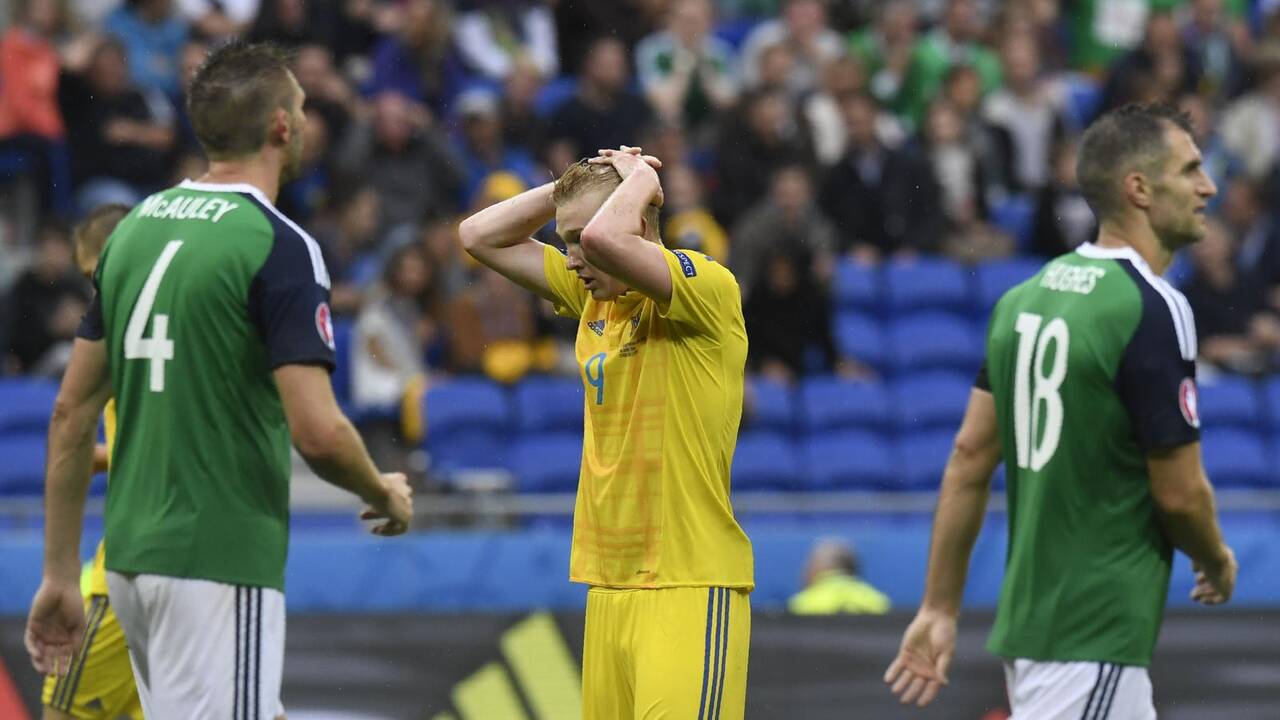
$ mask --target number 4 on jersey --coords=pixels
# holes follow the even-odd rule
[[[1018,315],[1015,328],[1019,338],[1016,361],[1014,395],[1014,430],[1018,467],[1038,472],[1050,461],[1058,446],[1063,423],[1063,404],[1059,390],[1066,376],[1069,341],[1069,329],[1062,318],[1052,318],[1041,330],[1043,316],[1025,312]],[[1053,343],[1052,367],[1045,374],[1043,365]]]
[[[180,240],[172,240],[167,243],[149,274],[130,316],[125,336],[125,359],[150,359],[149,383],[151,392],[163,392],[165,385],[165,362],[174,358],[174,342],[167,337],[168,314],[156,314],[152,323],[152,335],[148,338],[143,338],[159,286],[173,258],[184,243]]]

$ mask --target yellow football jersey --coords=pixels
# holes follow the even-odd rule
[[[105,571],[105,548],[104,541],[100,541],[96,549],[89,578],[88,595],[108,595],[108,588]],[[109,400],[104,410],[104,431],[109,464],[115,436],[116,424],[115,398]]]
[[[554,247],[544,248],[544,271],[560,314],[580,318],[576,341],[576,356],[585,391],[584,449],[575,512],[570,574],[573,581],[614,588],[647,588],[693,586],[753,588],[753,560],[750,542],[735,519],[730,500],[730,471],[742,409],[747,341],[738,285],[730,271],[697,252],[663,250],[673,281],[672,299],[666,308],[632,290],[614,301],[596,302]]]

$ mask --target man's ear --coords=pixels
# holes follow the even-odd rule
[[[291,138],[292,130],[289,113],[284,108],[278,108],[272,113],[268,133],[268,144],[276,146],[287,146]]]
[[[1124,176],[1122,183],[1122,189],[1126,199],[1131,204],[1144,210],[1150,208],[1152,201],[1152,184],[1146,175],[1137,171],[1132,171]]]

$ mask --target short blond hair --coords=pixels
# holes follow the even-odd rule
[[[96,207],[72,230],[72,238],[76,262],[95,265],[107,240],[117,225],[131,211],[127,205],[112,203]]]
[[[607,164],[593,164],[584,159],[570,166],[555,182],[552,198],[556,206],[561,206],[573,199],[589,192],[601,190],[611,193],[621,184],[622,180],[615,168]],[[642,216],[646,223],[648,239],[661,243],[659,232],[660,210],[657,206],[649,205]]]

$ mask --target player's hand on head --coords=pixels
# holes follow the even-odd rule
[[[368,506],[361,514],[361,520],[386,520],[370,529],[373,534],[387,536],[400,535],[407,531],[413,516],[412,488],[404,473],[381,473],[385,491],[384,497],[378,504]]]
[[[929,611],[922,609],[906,630],[898,654],[885,673],[884,680],[903,704],[913,704],[923,708],[935,699],[942,687],[948,683],[947,674],[954,653],[956,634],[956,620],[954,616]]]
[[[599,155],[587,161],[591,164],[610,164],[624,181],[633,174],[637,173],[646,174],[650,176],[655,187],[654,195],[651,204],[658,207],[662,206],[664,199],[663,191],[656,170],[662,167],[662,162],[656,157],[642,154],[641,149],[622,145],[618,150],[601,149]]]
[[[1226,548],[1226,557],[1219,568],[1207,569],[1197,563],[1193,563],[1193,570],[1195,574],[1195,584],[1190,595],[1192,600],[1207,605],[1217,605],[1229,601],[1234,591],[1238,569],[1238,565],[1233,550]]]
[[[39,587],[33,600],[24,637],[25,644],[35,669],[42,674],[55,673],[62,677],[68,672],[72,656],[79,645],[85,629],[85,619],[81,595],[77,583],[54,583],[47,580]]]

